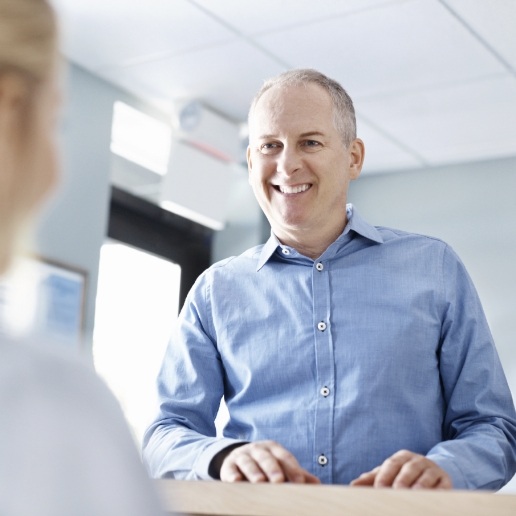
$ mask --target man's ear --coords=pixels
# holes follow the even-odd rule
[[[349,161],[350,179],[353,180],[358,178],[362,169],[363,164],[365,156],[365,147],[363,141],[357,138],[352,141],[348,149],[349,155]]]

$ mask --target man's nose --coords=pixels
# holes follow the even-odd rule
[[[301,168],[301,158],[297,149],[293,146],[285,145],[282,149],[278,156],[277,161],[277,172],[288,176],[291,175]]]

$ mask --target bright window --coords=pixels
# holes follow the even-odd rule
[[[146,428],[155,413],[155,381],[178,310],[181,269],[178,265],[156,256],[109,239],[102,247],[101,252],[94,333],[93,356],[96,370],[105,380],[118,399],[136,439],[139,443]]]
[[[116,154],[145,168],[162,175],[166,174],[170,152],[171,140],[171,129],[170,125],[148,115],[122,102],[118,101],[114,103],[111,142],[111,151]]]

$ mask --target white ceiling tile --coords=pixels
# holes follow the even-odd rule
[[[250,101],[265,79],[284,71],[276,63],[248,43],[242,41],[222,45],[172,57],[168,59],[147,62],[119,69],[115,68],[101,72],[106,80],[115,80],[122,85],[138,91],[158,102],[168,99],[197,99],[238,122],[246,119]]]
[[[151,57],[174,54],[208,46],[235,38],[232,32],[185,0],[148,0],[144,2],[136,0],[52,0],[61,22],[64,53],[74,61],[91,70],[98,70],[108,66],[125,64]]]
[[[260,36],[257,40],[269,50],[294,67],[313,67],[321,70],[339,80],[355,95],[363,96],[380,92],[413,90],[425,85],[442,84],[476,78],[506,70],[447,9],[437,2],[426,0],[413,0],[395,4],[387,8],[371,10],[307,26]]]
[[[316,21],[373,8],[383,5],[396,3],[405,0],[319,0],[315,2],[311,0],[265,0],[255,1],[227,0],[214,2],[213,0],[194,0],[194,3],[199,5],[227,23],[243,34],[252,35]]]
[[[516,0],[444,0],[449,6],[504,59],[508,61],[512,66],[513,70],[516,70]]]
[[[474,160],[516,155],[516,81],[514,77],[507,76],[472,82],[465,84],[402,95],[396,95],[361,102],[361,111],[370,119],[396,140],[401,142],[423,157],[425,161],[431,164]]]
[[[365,147],[365,160],[362,174],[385,172],[404,169],[421,167],[423,163],[419,159],[375,129],[362,119],[359,112],[357,115],[357,122],[358,136],[363,140]]]
[[[445,160],[488,158],[513,154],[515,108],[514,83],[496,53],[512,63],[516,61],[516,30],[512,30],[516,0],[322,0],[262,0],[258,2],[232,0],[53,0],[62,20],[66,56],[77,63],[168,113],[176,99],[195,98],[236,120],[245,120],[250,100],[264,79],[281,72],[286,66],[315,67],[340,81],[355,100],[362,137],[366,140],[367,152],[364,172],[422,166],[423,162],[440,163]],[[482,42],[482,38],[495,50],[494,54]],[[470,30],[456,17],[463,17]]]

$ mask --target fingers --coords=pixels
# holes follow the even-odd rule
[[[267,478],[266,472],[267,470],[272,482],[277,477],[279,482],[283,475],[279,468],[275,470],[273,465],[268,465],[264,460],[260,461],[260,458],[256,451],[248,450],[244,449],[230,453],[223,462],[220,474],[221,480],[231,482],[246,480],[254,483],[261,482],[265,482]]]
[[[292,454],[280,445],[276,443],[272,443],[270,450],[283,471],[284,475],[286,481],[296,483],[320,483],[318,478],[302,468],[293,454]]]
[[[403,467],[408,464],[412,457],[411,452],[407,452],[403,450],[394,454],[385,461],[380,468],[376,476],[374,483],[375,487],[409,487],[412,483],[411,481],[420,476],[419,465],[416,464],[402,472]]]
[[[415,488],[432,489],[451,489],[451,481],[447,474],[443,475],[440,474],[440,468],[429,468],[424,470],[421,474],[412,485],[411,487]]]
[[[448,474],[434,462],[421,455],[404,450],[402,450],[389,457],[382,465],[372,470],[361,475],[350,484],[353,486],[364,486],[406,488],[441,489],[452,489],[452,483]]]
[[[264,482],[270,482],[277,483],[284,482],[307,483],[320,483],[319,479],[302,468],[294,456],[279,444],[272,441],[264,441],[247,444],[236,448],[225,458],[220,471],[220,479],[227,482],[236,482],[246,480],[253,483]]]
[[[368,472],[361,474],[357,479],[353,480],[350,484],[352,486],[373,486],[378,471],[380,468],[379,466]]]

